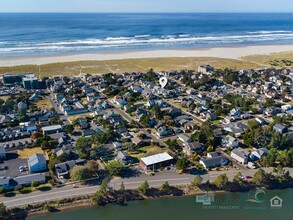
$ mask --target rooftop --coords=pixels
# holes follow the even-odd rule
[[[154,164],[159,163],[166,161],[171,160],[174,158],[167,153],[165,152],[163,153],[161,153],[154,155],[146,157],[144,157],[140,159],[146,166]]]
[[[45,131],[50,131],[55,130],[62,129],[62,126],[60,125],[54,125],[50,126],[42,127],[42,130]]]

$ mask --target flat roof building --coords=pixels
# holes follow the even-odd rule
[[[173,161],[173,157],[168,154],[169,153],[163,152],[165,153],[161,153],[146,157],[141,158],[140,161],[140,166],[145,170],[151,170],[156,169],[161,167],[170,165]]]
[[[58,132],[62,131],[62,126],[60,125],[54,125],[50,126],[42,127],[43,134],[47,134],[60,133]]]

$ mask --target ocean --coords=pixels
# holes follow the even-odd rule
[[[2,13],[0,16],[0,56],[37,56],[63,54],[90,53],[101,52],[143,50],[170,49],[183,49],[202,48],[226,46],[237,46],[271,44],[289,44],[293,43],[293,14],[266,14],[262,13],[258,14],[93,14],[89,13],[85,14],[59,13],[55,14],[47,13],[42,14],[36,13]]]

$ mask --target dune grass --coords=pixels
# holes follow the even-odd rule
[[[0,74],[9,73],[20,73],[33,72],[41,78],[44,77],[48,77],[58,75],[75,76],[80,74],[80,72],[84,73],[95,74],[109,73],[110,72],[119,73],[135,71],[144,71],[148,70],[152,68],[157,71],[164,71],[188,69],[197,69],[198,65],[209,64],[217,68],[230,68],[235,69],[256,68],[262,66],[247,60],[238,60],[217,58],[201,57],[188,57],[184,58],[180,57],[176,58],[171,58],[150,58],[128,59],[117,60],[97,61],[89,61],[67,62],[54,63],[37,66],[38,65],[31,65],[8,67],[0,67]]]
[[[248,62],[260,63],[265,65],[268,67],[279,67],[286,68],[293,67],[293,51],[288,51],[286,52],[272,53],[268,55],[253,55],[242,57],[241,59]],[[288,61],[290,62],[285,62]]]

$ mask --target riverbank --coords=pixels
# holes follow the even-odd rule
[[[48,213],[54,213],[62,211],[68,211],[86,207],[96,207],[97,205],[93,203],[92,198],[94,194],[84,196],[74,197],[67,199],[53,201],[42,203],[38,203],[25,206],[19,208],[27,211],[26,216],[29,217],[41,216]],[[183,193],[179,194],[168,194],[168,193],[148,195],[149,196],[139,194],[137,190],[127,190],[122,194],[126,195],[130,193],[134,197],[128,197],[122,200],[117,197],[110,202],[100,205],[101,206],[119,204],[123,204],[127,202],[133,201],[146,200],[153,200],[165,198],[184,197],[193,196],[197,195],[204,194],[204,191],[200,190],[199,188],[195,190],[190,188],[190,185],[185,187],[173,187],[173,191],[175,188],[177,192],[180,191]],[[50,211],[46,209],[46,205],[54,208]],[[225,193],[219,190],[212,193]],[[150,190],[154,190],[157,192],[161,190],[153,188]],[[120,193],[117,190],[113,193]]]
[[[99,219],[108,220],[137,220],[135,219],[146,220],[153,219],[168,220],[189,219],[187,220],[200,219],[213,219],[224,220],[228,219],[247,220],[247,219],[254,220],[264,219],[268,220],[291,219],[293,191],[292,189],[284,189],[282,190],[265,190],[265,195],[266,201],[259,203],[248,201],[249,199],[254,198],[254,191],[249,193],[245,192],[227,193],[218,193],[214,195],[214,201],[209,205],[198,201],[196,196],[187,196],[167,198],[150,199],[139,201],[132,201],[124,204],[110,205],[103,207],[93,206],[71,209],[60,212],[34,216],[29,217],[28,220],[54,220],[58,219],[67,220],[78,220],[82,219],[93,220]],[[270,199],[277,196],[283,200],[282,208],[271,208]]]

